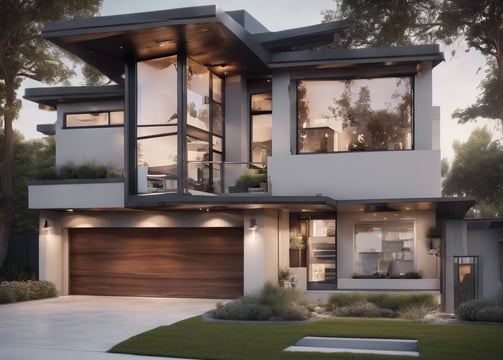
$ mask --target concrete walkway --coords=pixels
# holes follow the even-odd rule
[[[136,356],[106,353],[106,351],[119,342],[139,333],[159,326],[166,325],[200,314],[214,307],[217,300],[139,298],[117,297],[70,296],[64,296],[59,298],[0,305],[0,359],[11,360],[58,360],[62,359],[83,360],[153,360],[153,357]]]

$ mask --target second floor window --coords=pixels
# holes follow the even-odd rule
[[[123,126],[124,122],[124,113],[121,109],[120,111],[108,111],[96,112],[74,113],[69,113],[65,114],[64,128],[68,128],[99,127],[118,126]]]
[[[302,80],[297,83],[297,128],[298,132],[297,153],[307,153],[361,151],[409,150],[413,149],[413,112],[412,77],[389,77],[387,78],[351,79],[343,80]]]

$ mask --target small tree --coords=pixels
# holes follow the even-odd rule
[[[17,118],[22,102],[17,98],[17,90],[24,78],[30,78],[37,81],[50,83],[66,81],[74,72],[63,62],[64,54],[41,37],[42,28],[48,21],[87,17],[97,14],[102,0],[0,0],[0,115],[3,119],[4,133],[4,145],[0,160],[0,267],[4,260],[8,249],[8,241],[14,208],[14,184],[13,180],[14,170],[14,136],[12,122]]]
[[[475,216],[483,216],[490,217],[503,215],[503,146],[495,141],[491,141],[491,135],[485,127],[474,130],[469,138],[465,143],[455,142],[453,146],[455,151],[455,157],[451,166],[443,182],[443,191],[444,195],[464,196],[468,195],[477,197],[477,204],[468,215]]]

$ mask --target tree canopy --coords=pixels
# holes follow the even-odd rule
[[[443,191],[444,195],[455,196],[477,196],[477,203],[470,215],[487,217],[503,215],[503,146],[497,141],[491,141],[491,134],[485,127],[474,130],[467,141],[465,143],[455,142],[453,146],[455,151],[455,157],[452,164],[448,170],[445,178],[443,182]]]
[[[14,210],[14,185],[13,180],[15,155],[14,150],[14,135],[12,123],[17,117],[21,104],[16,92],[24,78],[28,78],[47,83],[64,82],[75,72],[64,61],[65,57],[63,52],[49,43],[41,37],[41,32],[45,24],[50,21],[89,17],[98,13],[102,0],[0,0],[0,116],[2,120],[4,130],[3,135],[4,142],[0,159],[0,266],[3,261],[7,252],[8,237]]]
[[[349,19],[352,23],[350,34],[343,45],[347,47],[386,46],[397,46],[441,41],[451,45],[456,39],[464,39],[468,47],[481,52],[487,59],[488,72],[480,87],[482,91],[476,103],[464,109],[459,109],[452,115],[462,123],[482,117],[503,120],[503,1],[499,0],[335,0],[336,8],[322,11],[323,21]]]

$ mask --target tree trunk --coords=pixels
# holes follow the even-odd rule
[[[15,106],[16,94],[14,77],[10,76],[5,68],[5,62],[2,62],[2,72],[4,76],[5,92],[4,131],[4,140],[5,144],[4,151],[4,157],[0,167],[0,186],[1,193],[0,204],[0,267],[3,263],[8,251],[8,244],[11,225],[13,214],[13,176],[14,158],[13,135],[13,130],[12,123],[16,114]]]
[[[497,49],[497,55],[498,75],[499,79],[498,84],[498,101],[499,119],[501,122],[501,126],[503,129],[503,31],[500,30],[498,34],[499,36],[496,51]]]

